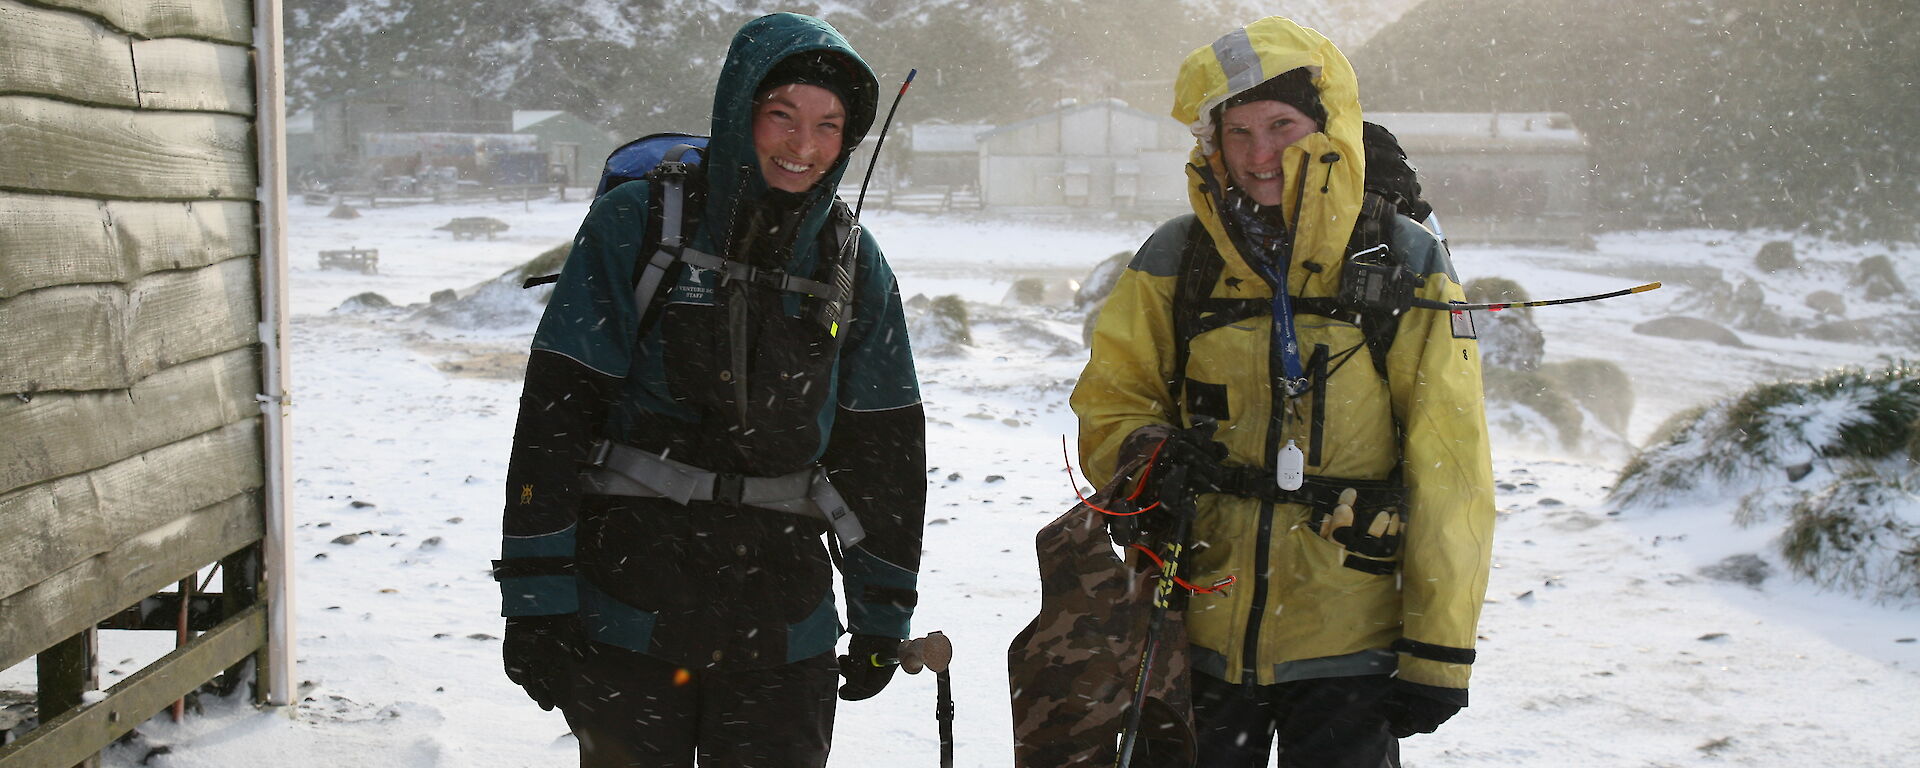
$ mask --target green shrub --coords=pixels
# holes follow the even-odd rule
[[[1882,600],[1905,602],[1920,599],[1920,502],[1914,494],[1913,462],[1920,459],[1920,367],[1893,361],[1878,369],[1840,369],[1811,380],[1771,382],[1668,420],[1653,442],[1622,469],[1610,497],[1623,507],[1661,501],[1673,491],[1691,488],[1703,478],[1722,484],[1718,490],[1741,494],[1732,522],[1743,526],[1784,518],[1786,527],[1778,541],[1779,552],[1794,573],[1824,588],[1849,591]],[[1724,487],[1739,480],[1743,488]]]
[[[1620,365],[1606,360],[1582,358],[1560,362],[1543,363],[1538,370],[1557,390],[1567,395],[1591,412],[1607,427],[1618,433],[1625,435],[1634,404],[1634,395],[1631,379]]]
[[[1483,369],[1484,384],[1487,398],[1492,401],[1502,401],[1520,404],[1538,413],[1554,427],[1559,445],[1570,449],[1578,447],[1584,418],[1580,407],[1557,387],[1554,381],[1538,372],[1493,368]]]
[[[1616,481],[1613,497],[1627,504],[1636,504],[1688,486],[1703,473],[1724,482],[1758,471],[1780,468],[1786,458],[1800,452],[1824,461],[1882,459],[1904,450],[1913,455],[1920,412],[1920,370],[1906,362],[1893,362],[1878,370],[1840,369],[1813,380],[1771,382],[1673,419],[1657,433],[1663,436],[1627,464]]]
[[[928,311],[930,315],[948,334],[947,341],[963,345],[972,345],[968,313],[965,303],[959,296],[950,294],[934,297]]]
[[[1858,468],[1816,492],[1805,493],[1791,511],[1791,520],[1780,541],[1780,550],[1792,572],[1822,587],[1870,596],[1882,601],[1905,601],[1920,597],[1920,526],[1901,518],[1897,510],[1913,503],[1911,493],[1900,480],[1884,476],[1869,468]]]
[[[542,253],[520,267],[516,276],[519,281],[523,281],[528,278],[558,273],[561,269],[572,247],[572,243],[563,243]]]

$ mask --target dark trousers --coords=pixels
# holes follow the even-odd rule
[[[651,656],[600,643],[593,643],[575,673],[569,698],[561,707],[579,743],[582,768],[689,768],[697,763],[708,768],[821,768],[827,761],[836,701],[837,667],[831,653],[778,667],[753,670],[712,668],[679,674],[679,667]]]
[[[1198,742],[1198,768],[1266,768],[1272,747],[1277,743],[1280,768],[1399,768],[1398,742],[1389,735],[1379,703],[1388,690],[1389,678],[1383,675],[1315,679],[1265,686],[1232,684],[1201,673],[1192,674],[1195,723]]]

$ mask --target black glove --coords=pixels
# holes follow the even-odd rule
[[[849,653],[838,658],[841,676],[847,681],[838,690],[839,699],[849,701],[863,700],[878,694],[891,680],[899,666],[898,651],[902,641],[898,639],[875,635],[853,634],[849,643]]]
[[[1395,678],[1381,704],[1389,731],[1394,738],[1406,738],[1418,733],[1431,733],[1465,706],[1466,692],[1460,689],[1446,688],[1413,683]]]
[[[1125,439],[1120,450],[1123,465],[1133,461],[1145,462],[1151,456],[1151,465],[1140,472],[1149,475],[1146,485],[1137,497],[1129,500],[1116,499],[1112,504],[1113,511],[1125,513],[1148,508],[1170,494],[1188,495],[1195,489],[1210,487],[1217,469],[1228,455],[1227,447],[1211,439],[1216,425],[1210,422],[1198,427],[1179,430],[1164,424],[1154,424],[1138,428]],[[1139,514],[1122,514],[1108,519],[1111,534],[1117,546],[1125,547],[1137,540],[1159,541],[1171,527],[1172,519],[1159,508]],[[1170,470],[1177,466],[1187,468],[1186,488],[1176,491],[1163,485]],[[1128,480],[1129,497],[1138,476]]]
[[[569,677],[584,650],[584,634],[577,616],[573,614],[507,617],[503,650],[505,672],[510,680],[524,688],[529,696],[545,711],[562,702],[569,689]]]
[[[1202,425],[1186,429],[1169,429],[1164,442],[1158,449],[1158,456],[1154,462],[1155,472],[1160,473],[1175,465],[1184,466],[1189,470],[1189,487],[1199,487],[1228,456],[1227,447],[1213,439],[1216,423],[1207,422]],[[1146,448],[1151,453],[1154,448]]]

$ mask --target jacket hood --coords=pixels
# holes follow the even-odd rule
[[[1219,147],[1215,146],[1213,109],[1237,94],[1293,69],[1308,68],[1328,118],[1321,129],[1285,149],[1283,160],[1286,178],[1282,214],[1295,230],[1293,265],[1287,287],[1295,295],[1331,295],[1337,287],[1339,268],[1364,196],[1364,155],[1356,76],[1344,55],[1324,35],[1282,17],[1268,17],[1244,26],[1189,54],[1177,75],[1172,116],[1189,127],[1197,141],[1188,166],[1190,203],[1223,255],[1227,254],[1227,277],[1254,278],[1224,229],[1220,213],[1228,177]],[[1319,263],[1319,271],[1298,268],[1304,263]]]
[[[753,148],[753,102],[760,83],[779,62],[796,55],[824,52],[841,59],[842,89],[853,103],[845,104],[847,119],[844,129],[845,149],[820,183],[828,190],[805,215],[797,242],[809,242],[825,218],[833,191],[846,171],[851,148],[857,147],[872,124],[876,111],[878,86],[873,72],[840,33],[821,19],[793,13],[777,13],[761,17],[742,26],[733,39],[719,77],[712,111],[711,140],[703,166],[710,186],[706,206],[707,219],[723,231],[735,205],[747,206],[763,197],[768,189]]]

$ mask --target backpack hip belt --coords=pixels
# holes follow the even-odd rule
[[[710,471],[605,439],[595,445],[588,463],[593,467],[581,475],[590,494],[668,499],[684,506],[693,501],[710,501],[793,514],[826,522],[844,547],[856,546],[865,536],[863,527],[818,464],[777,477],[756,477]]]
[[[1345,489],[1353,489],[1357,495],[1354,508],[1397,508],[1403,511],[1408,491],[1406,487],[1384,480],[1366,480],[1308,475],[1299,489],[1288,491],[1278,487],[1273,468],[1239,465],[1224,465],[1207,471],[1199,478],[1214,492],[1259,499],[1279,504],[1298,504],[1310,507],[1310,523],[1316,528],[1338,503],[1338,498]]]

